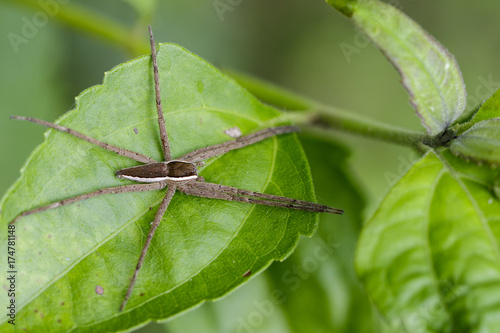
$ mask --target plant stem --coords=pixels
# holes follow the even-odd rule
[[[73,28],[82,32],[99,38],[119,46],[135,56],[149,53],[149,45],[143,35],[138,36],[133,29],[129,29],[118,22],[85,7],[74,3],[60,4],[56,7],[49,9],[42,8],[37,0],[2,0],[5,2],[9,2],[26,6],[34,10],[43,12],[50,17],[52,16],[61,22]]]
[[[300,125],[315,126],[319,124],[328,126],[325,130],[329,131],[336,130],[342,130],[351,133],[377,139],[396,144],[408,146],[412,148],[416,148],[418,144],[428,137],[427,133],[421,132],[413,131],[383,123],[363,116],[357,115],[347,111],[328,106],[284,89],[266,81],[244,74],[237,72],[225,70],[225,72],[262,101],[289,111],[285,111],[283,117],[280,117],[279,121],[288,120]]]
[[[414,148],[428,136],[424,133],[417,132],[393,126],[359,116],[346,111],[331,107],[301,96],[270,83],[241,73],[225,71],[239,83],[264,102],[274,105],[286,110],[297,110],[293,113],[284,114],[283,119],[287,118],[300,125],[313,125],[319,123],[328,126],[329,130],[337,129],[397,144],[409,146]],[[25,5],[38,11],[43,11],[69,26],[83,32],[113,43],[125,49],[134,56],[149,53],[149,46],[146,40],[133,28],[129,29],[125,26],[109,18],[80,5],[71,3],[61,4],[51,10],[55,13],[49,13],[39,5],[39,0],[4,0],[2,1]]]
[[[327,106],[318,105],[316,112],[320,115],[320,120],[328,124],[333,129],[337,129],[388,142],[416,148],[417,144],[427,137],[427,133],[414,131],[387,124],[355,114]]]

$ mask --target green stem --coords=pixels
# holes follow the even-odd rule
[[[413,131],[379,122],[375,120],[360,116],[347,111],[328,106],[318,102],[286,90],[273,84],[242,73],[226,70],[225,72],[259,99],[266,103],[277,106],[285,110],[290,110],[283,115],[279,120],[289,120],[297,124],[309,126],[314,125],[319,123],[328,126],[327,131],[339,130],[381,140],[388,142],[416,148],[418,144],[428,137],[427,133]]]
[[[143,35],[138,36],[134,29],[129,29],[118,22],[80,5],[74,3],[60,4],[56,7],[48,9],[41,8],[38,0],[3,0],[1,1],[24,5],[36,11],[45,12],[50,18],[53,14],[53,18],[73,28],[82,32],[99,38],[112,43],[124,49],[128,52],[135,56],[149,53],[149,44]]]
[[[287,110],[296,110],[301,112],[284,114],[284,118],[292,119],[295,123],[303,125],[312,125],[318,122],[329,126],[329,130],[338,129],[372,138],[378,139],[393,143],[415,147],[426,138],[426,134],[389,125],[362,117],[343,110],[337,109],[298,95],[265,81],[235,72],[227,72],[231,76],[252,93],[263,101]],[[77,4],[70,3],[66,4],[60,4],[55,8],[51,9],[55,18],[71,27],[83,32],[113,43],[125,49],[135,56],[149,53],[149,45],[137,29],[127,27],[102,15]],[[40,6],[38,0],[1,0],[24,5],[38,11],[48,11]]]
[[[419,142],[423,141],[427,137],[426,133],[414,131],[387,124],[338,109],[327,106],[318,105],[317,111],[320,115],[320,119],[334,129],[339,129],[345,131],[388,142],[407,146],[415,148]]]

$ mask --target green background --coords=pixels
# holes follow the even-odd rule
[[[223,21],[215,10],[213,1],[188,0],[184,1],[163,1],[159,5],[152,23],[157,42],[174,42],[199,55],[215,65],[238,70],[261,77],[321,101],[392,124],[419,130],[420,122],[408,103],[407,93],[400,85],[398,75],[376,48],[358,44],[363,41],[350,22],[322,1],[244,0],[230,11],[223,13]],[[52,17],[27,43],[19,46],[19,52],[15,53],[7,36],[11,31],[20,35],[24,18],[31,20],[35,12],[12,2],[0,1],[0,171],[0,192],[4,193],[19,175],[19,170],[29,154],[43,139],[41,127],[7,119],[10,114],[32,116],[51,121],[74,106],[74,97],[89,86],[101,83],[104,72],[132,57],[129,53],[100,40],[69,28]],[[500,2],[486,1],[479,4],[463,0],[430,1],[400,0],[399,7],[440,41],[457,59],[463,74],[469,97],[468,109],[489,96],[500,86],[500,70],[498,63],[500,48],[498,41]],[[378,203],[392,182],[400,177],[415,158],[408,149],[345,134],[339,134],[340,140],[352,149],[349,168],[367,200],[366,214]],[[74,1],[70,3],[80,3],[127,25],[132,24],[136,16],[135,12],[125,1]],[[252,291],[271,281],[254,279],[235,293],[253,295]],[[342,52],[340,45],[350,45],[360,52],[351,54],[349,61]],[[167,330],[164,326],[155,325],[142,329],[150,332]],[[179,331],[174,320],[168,328],[173,331]],[[331,191],[342,192],[342,188],[332,187]],[[206,312],[208,322],[214,319]],[[196,318],[203,324],[203,315]],[[275,264],[272,269],[279,270],[279,264]],[[313,297],[304,301],[315,303]],[[148,36],[144,28],[144,40]],[[315,283],[308,279],[303,283]]]

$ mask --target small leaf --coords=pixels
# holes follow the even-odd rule
[[[485,163],[491,166],[498,166],[500,161],[500,88],[484,103],[471,120],[460,126],[458,130],[459,136],[451,142],[450,149],[455,155],[458,155],[467,160],[471,160],[477,163]]]
[[[489,165],[496,166],[500,166],[500,118],[494,118],[479,122],[463,133],[450,144],[450,149],[453,153],[466,159],[470,159],[479,163],[485,163]]]
[[[169,318],[206,300],[217,299],[248,280],[242,275],[250,269],[256,274],[275,260],[284,260],[295,248],[300,235],[312,235],[317,227],[317,214],[271,207],[193,197],[176,193],[153,240],[133,293],[124,312],[118,312],[158,205],[165,194],[165,190],[102,196],[22,218],[16,223],[17,315],[16,329],[32,332],[51,332],[124,331],[152,320]],[[259,102],[247,92],[200,58],[175,45],[161,44],[157,53],[164,111],[173,157],[179,157],[197,148],[231,140],[223,131],[236,126],[245,134],[266,126],[267,122],[279,116],[278,111]],[[144,56],[118,66],[106,75],[102,85],[91,87],[76,98],[76,109],[65,115],[57,122],[100,140],[162,160],[150,57]],[[61,132],[48,130],[44,141],[28,159],[21,176],[1,201],[0,223],[5,226],[20,212],[66,198],[103,188],[131,183],[116,178],[113,172],[138,163]],[[305,156],[295,135],[291,134],[269,139],[208,161],[200,173],[207,181],[252,190],[314,201],[311,178]],[[5,315],[0,331],[9,331],[11,327]],[[0,304],[8,304],[7,293],[0,293]],[[1,256],[0,266],[7,267],[7,256]],[[3,278],[2,287],[7,288],[7,281]],[[7,248],[5,237],[0,246]],[[26,123],[26,131],[33,125]]]
[[[471,120],[460,127],[459,132],[460,134],[471,128],[474,125],[484,120],[495,118],[500,118],[500,89],[498,89],[480,108]]]
[[[473,165],[453,156],[445,150],[440,157],[431,151],[413,166],[403,178],[392,188],[364,228],[359,243],[356,261],[358,273],[368,292],[383,315],[396,325],[410,332],[495,332],[500,324],[499,310],[500,276],[500,202],[492,192],[492,186],[499,173]]]
[[[436,135],[442,132],[460,116],[466,105],[466,95],[465,88],[461,74],[455,59],[442,45],[433,38],[416,23],[394,7],[375,0],[355,0],[351,1],[329,0],[328,3],[340,10],[350,18],[377,46],[398,70],[402,77],[403,84],[410,94],[410,101],[420,117],[424,126],[430,134]],[[350,9],[346,14],[346,8]]]

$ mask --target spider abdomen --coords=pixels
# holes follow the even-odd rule
[[[172,160],[167,162],[163,162],[149,163],[144,165],[122,169],[116,172],[116,176],[119,178],[127,179],[139,182],[144,182],[146,183],[163,181],[180,182],[184,182],[189,180],[198,178],[196,166],[194,163],[178,160]]]

